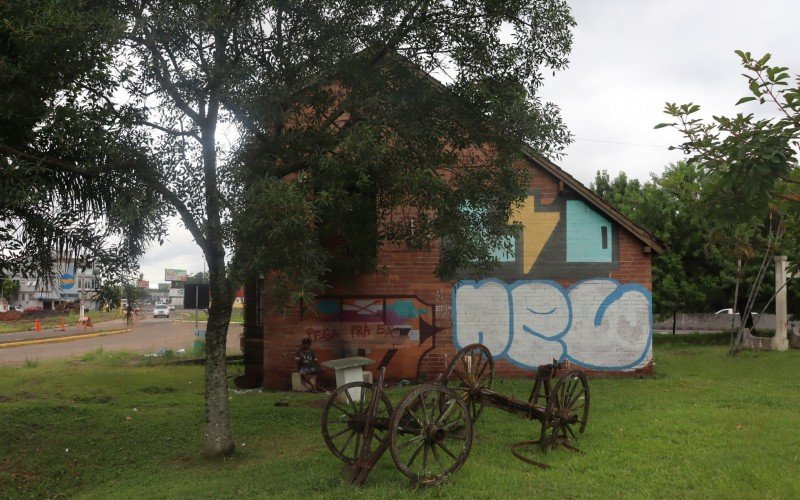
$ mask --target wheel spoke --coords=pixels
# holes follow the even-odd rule
[[[342,446],[340,450],[340,451],[344,456],[346,453],[348,444],[349,444],[353,437],[356,433],[354,430],[348,437],[345,442]]]
[[[416,449],[410,458],[406,466],[410,469],[414,461],[418,455],[419,453],[425,445],[424,439],[423,442]]]
[[[425,399],[422,393],[418,396],[418,397],[424,417],[424,424],[426,425],[430,423],[427,410],[424,399]]]
[[[333,406],[345,414],[348,418],[352,418],[354,415],[354,414],[349,412],[337,404],[333,402]]]
[[[436,444],[446,453],[455,460],[457,461],[458,457],[454,454],[442,443],[437,442]]]
[[[424,437],[420,434],[397,445],[397,449],[399,449],[403,448],[416,441]]]
[[[423,476],[427,477],[427,468],[429,452],[429,448],[428,443],[424,443],[423,456],[423,463],[422,472]]]
[[[331,435],[330,438],[332,440],[343,434],[348,431],[351,430],[349,427],[345,427],[344,429],[340,431],[335,434]]]
[[[459,371],[455,370],[453,372],[465,387],[471,387],[470,383],[467,380]]]
[[[486,368],[489,364],[488,359],[481,367],[481,368],[476,377],[476,383],[480,384],[480,382],[483,378],[483,374]]]
[[[361,389],[359,397],[359,413],[364,413],[365,409],[365,404],[364,406],[365,400],[365,396],[367,391],[365,389]]]
[[[357,433],[356,435],[356,439],[354,457],[357,458],[360,456],[362,438],[362,434],[361,433]]]
[[[453,433],[448,433],[445,435],[445,439],[450,439],[464,441],[468,438],[466,435],[461,435]]]
[[[349,403],[350,407],[355,409],[355,404],[349,392],[349,389],[345,389],[344,392]],[[363,394],[363,389],[362,392]]]
[[[446,468],[442,462],[436,447],[436,443],[435,441],[432,447],[431,445],[431,450],[433,454],[435,460],[439,466],[440,468],[442,473],[446,473]]]

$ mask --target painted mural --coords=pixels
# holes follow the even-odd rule
[[[495,254],[501,264],[494,276],[510,282],[521,278],[536,279],[567,279],[571,280],[588,279],[600,276],[608,276],[610,272],[619,269],[617,229],[610,221],[582,200],[561,195],[547,205],[542,204],[540,193],[534,189],[512,215],[509,222],[522,225],[520,236],[511,239],[512,252],[497,250]]]
[[[646,366],[652,357],[652,297],[648,289],[636,284],[621,284],[615,280],[603,278],[580,281],[565,289],[557,283],[547,280],[524,280],[508,284],[495,279],[480,281],[461,281],[454,286],[452,294],[453,339],[458,348],[477,341],[488,346],[496,359],[506,359],[518,366],[533,369],[554,359],[569,361],[592,370],[630,370]]]
[[[307,332],[314,341],[361,340],[367,342],[388,340],[393,344],[421,345],[441,330],[436,325],[436,309],[415,296],[377,296],[373,297],[322,297],[316,304],[308,319],[314,319],[327,325],[318,327],[313,326],[307,327]]]

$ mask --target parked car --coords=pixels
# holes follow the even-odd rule
[[[10,310],[13,310],[17,312],[23,312],[24,309],[23,306],[19,305],[15,305],[10,308]]]
[[[734,313],[732,308],[726,308],[718,311],[713,314],[717,315],[724,314],[729,315]],[[750,313],[753,315],[751,316],[756,316],[760,313],[754,311]],[[734,314],[738,315],[741,313],[737,312]]]
[[[164,304],[158,304],[154,307],[153,314],[154,318],[160,317],[164,317],[169,318],[170,316],[170,310],[168,306]]]

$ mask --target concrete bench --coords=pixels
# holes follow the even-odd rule
[[[363,357],[358,356],[326,361],[320,363],[325,367],[335,370],[336,386],[338,388],[348,383],[362,381],[366,382],[365,374],[369,376],[369,384],[372,381],[371,372],[363,372],[363,366],[374,364],[375,360]],[[359,387],[348,391],[351,398],[360,400],[361,394]]]

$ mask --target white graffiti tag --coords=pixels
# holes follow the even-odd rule
[[[514,364],[532,369],[551,360],[569,360],[587,368],[599,370],[628,370],[646,365],[651,360],[652,318],[651,293],[640,285],[623,285],[612,279],[596,279],[579,282],[566,290],[553,281],[521,281],[508,285],[496,280],[459,282],[453,289],[454,342],[458,347],[479,341],[487,345],[496,358],[506,358]]]

